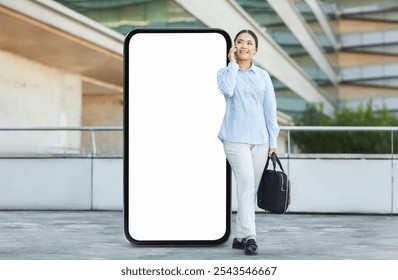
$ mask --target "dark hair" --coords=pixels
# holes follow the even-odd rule
[[[233,42],[235,43],[238,36],[243,33],[248,33],[254,38],[255,42],[256,50],[258,47],[258,39],[256,35],[253,31],[246,29],[245,30],[241,30],[240,33],[239,31],[235,37]]]

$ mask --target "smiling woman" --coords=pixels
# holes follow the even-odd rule
[[[253,31],[249,30],[241,30],[235,37],[234,41],[235,45],[231,49],[228,57],[230,61],[238,62],[243,70],[248,70],[251,65],[251,60],[257,51],[258,45],[258,41],[257,37]],[[232,51],[234,53],[231,55]]]
[[[277,138],[279,131],[276,113],[276,102],[274,90],[269,74],[252,63],[252,59],[256,53],[258,48],[257,36],[251,30],[241,30],[234,39],[234,46],[230,48],[228,55],[229,65],[219,70],[217,76],[219,91],[224,95],[226,102],[226,109],[223,121],[218,135],[223,144],[225,153],[234,173],[236,180],[238,206],[236,235],[232,247],[238,249],[243,249],[246,255],[257,255],[255,216],[255,196],[268,155],[277,151]]]

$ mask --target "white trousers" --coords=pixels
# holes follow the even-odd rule
[[[261,144],[252,144],[234,143],[223,141],[224,150],[227,158],[232,168],[236,181],[238,208],[236,219],[236,238],[244,238],[251,235],[256,236],[255,214],[256,198],[257,191],[266,162],[269,148],[269,143]]]

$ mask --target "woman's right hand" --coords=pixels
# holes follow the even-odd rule
[[[229,51],[228,56],[229,61],[232,62],[236,62],[236,58],[235,56],[236,50],[236,46],[232,46]]]

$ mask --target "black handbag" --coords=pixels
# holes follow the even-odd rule
[[[275,153],[272,153],[271,157],[268,157],[262,176],[259,186],[257,194],[257,203],[258,207],[269,212],[277,214],[282,214],[286,212],[290,204],[291,186],[287,174],[285,174],[283,168],[279,159]],[[273,164],[273,170],[268,168],[270,158]],[[277,163],[282,171],[276,171],[276,163]]]

